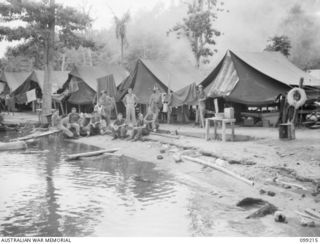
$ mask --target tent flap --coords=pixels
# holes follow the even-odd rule
[[[173,93],[172,97],[171,106],[174,107],[178,107],[184,105],[195,105],[197,102],[197,95],[196,84],[194,83],[178,91]]]
[[[72,93],[71,94],[68,100],[69,103],[74,104],[80,105],[93,104],[96,94],[96,92],[88,86],[85,82],[80,79],[74,77],[71,79],[75,79],[78,83],[78,85],[79,89],[76,92]]]

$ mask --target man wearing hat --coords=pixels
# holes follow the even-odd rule
[[[123,101],[125,105],[126,109],[126,116],[127,124],[131,124],[129,123],[135,124],[136,122],[135,108],[137,104],[137,98],[135,94],[133,94],[132,88],[129,88],[128,90],[128,94],[125,96]]]
[[[155,86],[153,90],[153,92],[151,96],[150,97],[149,102],[149,106],[152,111],[156,116],[158,119],[158,116],[160,109],[162,105],[161,98],[162,98],[158,87]]]
[[[206,95],[203,89],[203,86],[201,85],[199,85],[198,96],[198,103],[199,115],[199,119],[200,127],[204,128],[205,126],[205,118],[204,118],[206,106],[205,102],[206,100]]]

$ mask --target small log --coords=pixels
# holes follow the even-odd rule
[[[83,153],[69,155],[67,156],[67,160],[76,160],[82,157],[91,157],[101,155],[107,153],[109,154],[115,152],[119,150],[117,147],[116,149],[112,149],[96,151]]]
[[[265,203],[267,204],[263,206],[259,209],[253,213],[246,217],[246,219],[249,219],[263,217],[267,215],[274,214],[278,209],[277,207],[270,203]]]
[[[312,216],[311,216],[308,214],[297,211],[295,211],[299,216],[312,220],[316,222],[320,223],[320,220]]]
[[[18,141],[16,142],[0,143],[0,151],[17,150],[23,150],[27,149],[27,145],[26,142],[22,141]]]
[[[254,186],[254,182],[247,179],[239,175],[238,175],[231,171],[227,170],[227,169],[217,165],[207,162],[203,160],[187,156],[182,156],[182,159],[198,163],[202,165],[204,165],[217,170],[226,174],[230,176],[243,182],[252,186]]]
[[[180,139],[180,137],[178,136],[166,134],[163,134],[154,132],[150,132],[150,135],[153,135],[160,136],[172,139]]]
[[[315,218],[319,219],[320,222],[320,214],[315,211],[311,209],[306,209],[305,212]]]
[[[275,178],[274,182],[289,186],[295,187],[303,190],[308,191],[306,190],[308,189],[303,186],[298,184],[286,182],[276,179]]]
[[[38,138],[50,135],[55,134],[60,132],[60,130],[54,130],[50,131],[42,133],[36,133],[23,137],[18,138],[11,140],[12,142],[17,141],[26,141],[32,139]]]

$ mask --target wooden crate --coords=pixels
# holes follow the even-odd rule
[[[279,139],[284,140],[294,140],[295,138],[295,128],[293,124],[291,123],[287,123],[283,124],[280,124],[279,127]]]

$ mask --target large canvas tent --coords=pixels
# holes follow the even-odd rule
[[[147,104],[151,95],[153,91],[154,87],[158,87],[161,93],[167,93],[169,89],[175,92],[188,86],[194,83],[199,83],[205,77],[204,72],[198,69],[191,64],[181,64],[159,61],[141,59],[137,61],[134,71],[128,79],[127,79],[119,86],[118,101],[122,99],[127,92],[127,90],[130,86],[132,88],[138,99],[138,103],[143,104]]]
[[[221,97],[228,101],[247,105],[258,106],[262,106],[274,104],[276,99],[279,95],[288,91],[294,86],[298,86],[301,78],[304,78],[304,85],[310,87],[315,87],[320,86],[319,80],[314,78],[294,65],[284,56],[278,52],[240,52],[228,51],[222,60],[206,79],[202,82],[209,97]]]
[[[1,83],[4,84],[1,93],[2,94],[4,95],[13,93],[32,75],[32,72],[7,72],[5,71],[1,73],[0,80]]]
[[[58,90],[62,88],[64,83],[68,80],[69,72],[70,71],[54,71],[53,70],[51,79],[52,89],[52,94],[58,93],[57,92]],[[42,90],[43,90],[44,78],[44,71],[39,70],[35,70],[33,74],[32,79],[38,83],[41,89]]]
[[[25,97],[26,92],[31,91],[29,90],[35,89],[36,91],[36,97],[41,99],[42,95],[44,80],[44,71],[38,70],[34,70],[20,85],[20,86],[15,89],[12,93],[17,99],[16,98],[17,103],[25,103],[26,95]],[[68,72],[60,71],[54,71],[53,70],[51,79],[52,89],[52,94],[56,93],[58,89],[62,88],[62,84],[67,80],[68,76]]]
[[[77,66],[69,73],[69,77],[67,81],[63,86],[64,89],[71,87],[70,92],[71,94],[68,100],[69,103],[79,105],[83,105],[92,104],[95,98],[97,89],[98,89],[98,84],[97,80],[104,77],[112,75],[116,87],[124,80],[128,77],[129,73],[122,67],[118,65],[105,65],[97,67],[87,66]],[[76,89],[71,88],[75,84]]]

